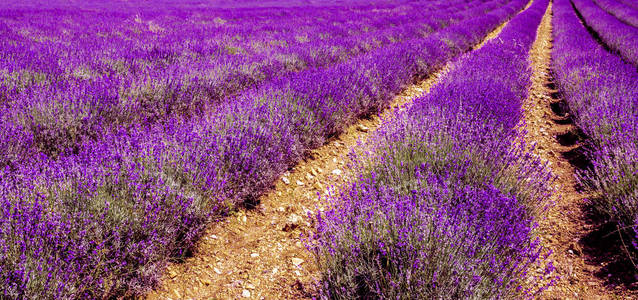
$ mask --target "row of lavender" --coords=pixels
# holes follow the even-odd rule
[[[372,152],[357,160],[364,171],[342,194],[332,198],[330,209],[317,215],[318,231],[309,242],[323,276],[320,285],[322,299],[510,299],[531,297],[545,288],[537,278],[529,279],[528,270],[541,260],[538,241],[533,238],[534,217],[542,208],[549,194],[547,183],[552,177],[543,164],[528,154],[520,143],[521,134],[516,127],[522,116],[522,102],[527,96],[531,73],[528,60],[528,53],[536,36],[536,30],[548,6],[548,0],[538,0],[508,24],[499,36],[480,49],[467,55],[453,65],[452,70],[428,95],[417,100],[413,107],[385,124],[371,142]],[[546,272],[553,269],[549,263]]]
[[[23,157],[32,150],[52,156],[77,151],[78,143],[85,139],[99,139],[103,131],[136,123],[153,123],[171,118],[202,113],[206,108],[228,100],[229,96],[246,89],[254,88],[274,78],[306,69],[312,69],[350,60],[380,48],[416,38],[422,38],[441,28],[464,19],[480,11],[486,12],[504,3],[503,1],[470,1],[476,6],[468,10],[464,1],[443,9],[438,2],[429,6],[417,5],[392,7],[392,13],[376,13],[373,6],[343,11],[337,8],[321,10],[302,17],[308,9],[281,11],[191,11],[169,15],[161,12],[147,12],[134,18],[131,12],[109,14],[65,11],[52,13],[14,11],[5,13],[0,56],[0,75],[3,79],[0,88],[0,131],[20,133],[19,138],[3,141],[13,146],[4,151],[22,151],[6,157]],[[332,20],[331,25],[317,25],[312,22],[316,19]],[[25,149],[17,149],[16,143],[22,143]]]
[[[83,140],[76,154],[60,156],[56,161],[44,156],[0,170],[3,180],[0,184],[0,283],[1,295],[12,298],[50,298],[128,296],[141,293],[154,284],[167,259],[182,255],[191,248],[205,223],[239,202],[252,200],[270,186],[288,167],[301,159],[308,149],[320,145],[328,137],[339,132],[358,117],[382,108],[402,87],[419,77],[427,75],[450,59],[468,50],[490,31],[524,6],[525,0],[515,0],[486,14],[479,10],[470,18],[424,38],[414,39],[379,49],[348,62],[322,69],[308,70],[277,79],[205,114],[188,119],[174,118],[153,126],[135,125],[110,132],[95,140]]]
[[[636,1],[628,0],[619,0],[619,2],[620,2],[627,6],[638,10],[638,3],[634,2]]]
[[[581,172],[580,176],[583,184],[591,189],[595,193],[592,203],[633,239],[633,248],[638,250],[638,73],[635,66],[625,62],[619,57],[607,51],[593,39],[579,21],[568,0],[557,0],[555,6],[553,68],[559,89],[567,102],[576,124],[587,135],[587,157],[592,161],[592,167]],[[634,45],[634,49],[638,49],[638,45]]]
[[[585,24],[590,27],[611,50],[616,52],[627,61],[638,67],[638,28],[632,26],[624,23],[612,15],[606,12],[595,4],[592,0],[573,0],[572,3],[577,11],[582,17]]]
[[[617,0],[595,0],[595,3],[600,7],[609,13],[615,16],[620,20],[625,23],[638,28],[638,7],[634,8],[627,5]]]

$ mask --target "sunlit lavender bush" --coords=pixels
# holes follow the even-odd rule
[[[339,299],[487,299],[533,297],[547,288],[538,279],[527,272],[545,259],[534,235],[534,216],[545,208],[550,191],[548,184],[553,178],[543,164],[528,153],[517,128],[521,118],[521,105],[527,94],[531,72],[528,66],[527,55],[549,1],[535,1],[529,9],[514,18],[498,37],[479,50],[468,54],[453,65],[452,71],[426,96],[418,100],[412,108],[387,123],[371,142],[371,152],[355,161],[364,170],[358,179],[330,199],[330,205],[326,211],[317,215],[317,233],[308,240],[308,247],[315,254],[322,276],[319,285],[322,298]],[[541,276],[549,276],[553,268],[550,262]]]

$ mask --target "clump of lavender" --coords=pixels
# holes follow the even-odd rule
[[[0,277],[2,296],[14,298],[95,298],[115,296],[132,296],[155,284],[167,257],[182,257],[190,248],[212,211],[219,211],[213,206],[219,203],[214,197],[205,197],[188,189],[180,180],[172,166],[162,164],[160,148],[151,148],[142,144],[134,145],[118,144],[119,135],[90,148],[101,151],[79,154],[71,159],[47,162],[32,169],[15,172],[3,169],[0,196],[3,206],[0,212],[0,267]]]
[[[454,178],[442,178],[426,171],[415,176],[415,187],[407,195],[378,184],[374,173],[349,187],[349,191],[341,196],[332,209],[318,216],[318,235],[310,248],[316,254],[320,269],[324,271],[320,285],[321,297],[335,299],[379,298],[444,298],[449,299],[468,298],[472,299],[505,298],[532,292],[522,287],[520,280],[525,275],[530,264],[538,260],[539,248],[535,241],[530,243],[531,224],[526,209],[518,204],[515,198],[504,195],[491,185],[483,188],[459,185]]]

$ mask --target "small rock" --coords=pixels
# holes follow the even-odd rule
[[[282,181],[287,185],[290,184],[290,180],[286,177],[282,177]]]
[[[288,219],[289,222],[292,223],[297,224],[301,221],[301,217],[295,214],[291,214]]]
[[[311,180],[315,177],[310,173],[307,173],[306,175],[306,179]]]
[[[245,288],[242,292],[242,297],[247,298],[249,298],[251,295],[250,291],[246,289]]]
[[[364,132],[368,132],[369,130],[369,128],[363,125],[358,125],[357,128],[358,131]]]
[[[318,175],[317,171],[313,168],[311,169],[311,173],[313,176],[317,176]]]
[[[299,186],[304,186],[304,183],[302,181],[298,180],[297,179],[296,184]]]
[[[247,284],[246,288],[247,287],[249,289],[255,289],[255,286],[252,284]]]
[[[332,171],[332,174],[339,176],[343,173],[342,172],[340,169],[336,169]]]
[[[213,270],[216,274],[221,275],[222,273],[218,268],[214,268]]]
[[[171,270],[170,272],[169,270],[169,274],[171,278],[173,278],[177,276],[177,273],[175,271]]]
[[[319,173],[323,173],[323,169],[319,167],[317,169],[318,174]]]
[[[253,258],[257,257],[260,255],[257,253],[252,253],[249,255]]]
[[[273,267],[272,274],[276,274],[278,271],[278,267],[275,267],[274,269]]]
[[[572,243],[568,249],[568,252],[575,255],[580,256],[580,252],[577,246],[573,244]]]
[[[298,258],[294,257],[290,260],[292,260],[293,265],[297,266],[301,265],[304,261],[305,260]]]
[[[289,232],[297,228],[299,225],[301,221],[301,217],[295,214],[292,214],[288,217],[287,222],[282,229],[283,231],[288,232]]]

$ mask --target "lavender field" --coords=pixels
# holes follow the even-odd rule
[[[636,297],[638,248],[638,5],[628,0],[387,0],[303,1],[299,0],[49,1],[0,2],[0,299],[243,298],[400,299],[499,299],[611,297]],[[205,241],[231,232],[227,247],[212,248],[211,252],[238,250],[256,261],[228,254],[224,259],[235,267],[264,265],[268,270],[229,281],[242,272],[223,269],[221,259],[204,250]],[[281,236],[278,247],[262,252],[258,243],[240,244],[249,234],[267,236]],[[243,228],[239,234],[232,223],[256,212],[265,227]],[[616,251],[602,254],[592,244],[607,244],[611,235]],[[269,194],[278,195],[274,212],[266,209]],[[282,289],[272,277],[276,274],[291,281]],[[398,109],[396,98],[416,89]],[[346,142],[342,155],[328,146]],[[581,249],[574,263],[574,239]],[[291,212],[295,203],[304,203],[303,209]],[[414,88],[430,81],[428,89]],[[288,257],[292,251],[306,258]],[[331,163],[326,171],[316,166]]]

